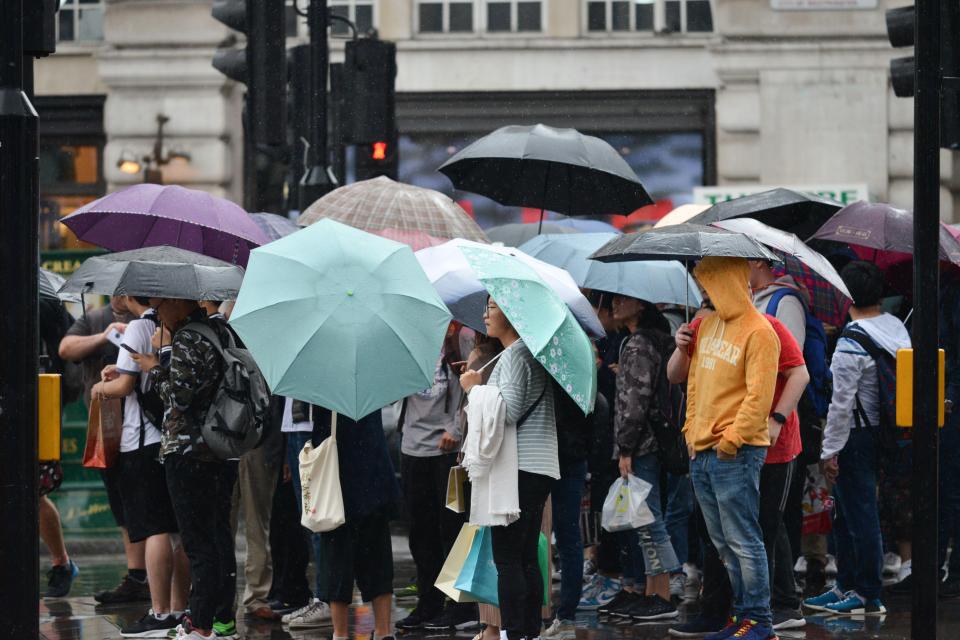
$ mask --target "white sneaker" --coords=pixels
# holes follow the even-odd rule
[[[323,602],[316,601],[312,605],[307,607],[297,616],[284,623],[291,629],[315,628],[329,625],[331,621],[331,612],[328,604]]]
[[[834,576],[838,573],[836,561],[835,557],[831,555],[827,555],[827,561],[826,565],[825,570],[826,575],[830,576]]]
[[[685,590],[685,584],[687,579],[685,574],[681,572],[670,575],[670,592],[671,598],[683,599]]]
[[[897,554],[892,552],[888,552],[884,554],[883,567],[883,575],[894,575],[899,573],[902,565],[901,557]]]
[[[795,564],[793,569],[796,574],[807,574],[807,560],[805,556],[801,555],[797,560]]]
[[[314,608],[318,601],[316,600],[311,600],[308,604],[290,613],[283,615],[281,619],[282,623],[286,624],[295,618],[298,618],[306,612]]]
[[[901,565],[898,569],[897,574],[897,582],[901,582],[911,575],[912,571],[912,560],[908,560],[901,563]]]
[[[556,618],[549,627],[541,633],[540,638],[544,640],[574,640],[576,636],[575,626],[573,621],[562,621]]]
[[[597,566],[595,562],[590,559],[585,559],[583,566],[583,571],[584,581],[586,581],[588,577],[594,575],[597,571]]]

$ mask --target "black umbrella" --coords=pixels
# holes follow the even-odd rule
[[[65,284],[65,279],[60,275],[40,267],[38,273],[38,292],[40,300],[49,300],[58,303],[62,301],[73,302],[80,302],[79,296],[70,294],[62,295],[58,295],[58,290]]]
[[[94,293],[103,294],[219,301],[235,299],[245,273],[241,267],[191,251],[168,246],[156,246],[91,257],[63,285],[58,293]]]
[[[704,225],[733,218],[747,217],[756,219],[772,227],[793,233],[803,240],[808,238],[835,213],[843,206],[835,201],[814,195],[782,188],[778,188],[726,201],[720,202],[698,215],[688,220],[689,223]]]
[[[488,197],[504,205],[537,208],[541,209],[541,222],[544,209],[570,215],[628,214],[653,202],[634,172],[617,151],[606,142],[598,138],[582,134],[574,129],[560,129],[539,124],[532,126],[505,126],[474,142],[453,156],[438,169],[452,181],[456,188]]]

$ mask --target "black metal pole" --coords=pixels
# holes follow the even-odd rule
[[[308,10],[308,24],[310,36],[310,98],[309,147],[307,155],[306,171],[301,181],[300,196],[300,211],[304,210],[311,204],[337,186],[337,181],[328,165],[327,148],[327,86],[329,57],[327,33],[328,21],[327,0],[311,0]]]
[[[938,411],[939,211],[940,164],[939,160],[941,7],[939,0],[917,0],[915,28],[914,181],[914,311],[912,336],[914,352],[913,462],[912,493],[913,521],[913,585],[911,616],[911,634],[913,639],[934,640],[937,636],[938,584],[939,580],[938,553]]]
[[[0,360],[0,476],[0,504],[5,517],[0,518],[0,599],[7,611],[7,617],[0,629],[0,639],[35,639],[39,636],[37,415],[38,331],[37,327],[38,205],[37,115],[23,89],[23,3],[30,0],[0,0],[0,243],[0,278],[4,280],[5,306],[0,313],[0,334],[5,338],[5,352]]]

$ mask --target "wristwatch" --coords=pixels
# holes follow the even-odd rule
[[[773,412],[770,416],[777,422],[781,425],[784,425],[788,418],[782,414],[777,412]]]

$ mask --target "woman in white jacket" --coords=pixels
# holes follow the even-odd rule
[[[506,422],[517,426],[518,491],[520,512],[519,519],[506,526],[498,526],[491,529],[494,560],[498,571],[498,592],[503,626],[509,640],[532,639],[540,635],[543,582],[538,563],[538,545],[543,509],[554,482],[559,476],[559,467],[553,389],[548,373],[538,363],[494,300],[490,298],[484,319],[488,335],[499,340],[505,348],[487,384],[498,389],[506,411]],[[461,376],[461,384],[468,395],[483,379],[479,371],[468,371]]]

